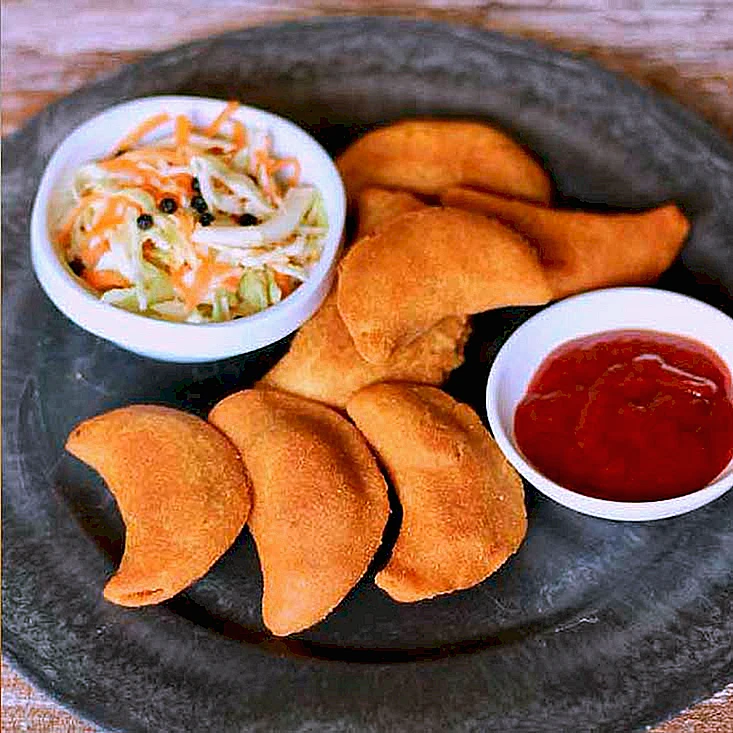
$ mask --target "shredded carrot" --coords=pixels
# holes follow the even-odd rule
[[[262,166],[266,172],[269,179],[269,185],[263,185],[266,194],[271,197],[275,194],[276,183],[273,179],[274,175],[281,170],[288,167],[293,167],[293,173],[286,178],[286,184],[291,187],[297,185],[300,178],[301,168],[299,160],[293,157],[289,158],[277,159],[271,157],[267,151],[261,150],[256,150],[254,159],[256,168]]]
[[[181,174],[176,174],[170,177],[170,180],[174,182],[178,189],[183,193],[187,193],[191,191],[191,187],[193,176],[188,173],[179,173]]]
[[[223,287],[229,288],[227,284],[237,273],[237,285],[241,276],[242,268],[235,268],[230,265],[215,261],[211,256],[200,262],[194,273],[191,284],[187,284],[184,277],[191,269],[187,264],[171,273],[171,280],[175,289],[183,299],[186,307],[190,311],[203,301],[206,294],[215,282],[219,281]]]
[[[267,170],[269,170],[269,158],[266,152],[261,149],[257,149],[254,153],[254,160],[256,168],[262,166]]]
[[[185,176],[185,182],[179,181],[177,176],[172,177],[166,177],[161,179],[155,183],[152,181],[139,187],[147,192],[159,203],[163,198],[170,197],[174,198],[180,206],[182,197],[189,193],[191,176]]]
[[[275,183],[271,174],[271,169],[275,162],[264,150],[257,150],[255,153],[255,168],[263,167],[267,175],[266,180],[261,182],[262,187],[266,195],[272,200],[274,199],[277,193]]]
[[[283,298],[292,293],[298,287],[298,281],[294,278],[286,274],[281,273],[277,271],[273,271],[273,275],[275,282],[281,291]]]
[[[89,239],[83,241],[80,245],[80,258],[85,268],[94,268],[102,257],[110,248],[108,240],[100,238],[97,244],[92,246]]]
[[[100,162],[100,167],[113,174],[125,174],[133,177],[138,176],[142,176],[146,177],[150,175],[150,172],[140,168],[136,162],[123,157]]]
[[[170,271],[170,277],[171,283],[175,291],[179,296],[183,297],[185,293],[189,291],[190,286],[186,284],[184,278],[191,269],[189,265],[185,264]]]
[[[301,170],[300,164],[297,158],[291,157],[293,158],[285,158],[272,162],[268,172],[272,175],[285,168],[292,167],[294,172],[286,179],[289,186],[296,186],[300,178]]]
[[[102,212],[99,218],[89,233],[88,238],[101,235],[106,230],[117,226],[124,221],[124,215],[118,214],[117,209],[118,206],[126,207],[130,205],[140,210],[140,206],[121,196],[114,196],[109,199],[106,207]]]
[[[126,152],[117,159],[124,159],[139,162],[146,162],[155,165],[163,163],[178,166],[182,166],[188,164],[188,157],[180,151],[163,148],[141,148]]]
[[[99,291],[104,291],[116,288],[123,288],[130,287],[131,283],[118,272],[115,270],[103,270],[85,269],[81,276],[90,286]]]
[[[243,272],[243,268],[237,267],[231,269],[227,275],[221,279],[221,287],[222,287],[231,292],[236,292],[242,277]]]
[[[124,216],[117,213],[117,205],[130,206],[140,209],[139,205],[121,196],[113,196],[108,199],[105,206],[94,225],[82,240],[80,244],[80,259],[87,268],[94,267],[104,253],[109,250],[109,244],[104,234],[108,230],[118,225],[124,221]],[[68,246],[71,230],[82,209],[94,200],[102,199],[100,195],[93,194],[84,197],[69,215],[68,219],[57,235],[59,242],[63,245]],[[96,239],[98,241],[93,245],[89,243]]]
[[[138,127],[133,130],[119,142],[114,151],[113,155],[119,151],[123,151],[133,146],[148,134],[171,119],[169,113],[159,113],[142,122]]]
[[[211,137],[217,134],[221,127],[231,116],[239,106],[239,103],[235,100],[230,100],[222,111],[206,129],[205,128],[204,134]]]
[[[194,217],[191,213],[179,210],[175,215],[176,218],[181,225],[189,241],[190,241],[194,231],[196,222]]]
[[[113,174],[125,175],[136,187],[143,189],[157,200],[171,194],[178,199],[189,191],[191,179],[190,174],[177,174],[173,176],[169,176],[144,168],[139,167],[135,162],[122,158],[111,159],[100,164],[104,169]]]
[[[175,122],[175,144],[178,149],[187,145],[190,139],[191,125],[189,118],[183,115],[177,115]]]
[[[238,120],[233,120],[233,130],[232,139],[235,146],[238,151],[246,147],[247,139],[246,129],[242,122]]]

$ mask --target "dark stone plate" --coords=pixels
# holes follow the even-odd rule
[[[275,640],[264,631],[259,613],[261,579],[251,539],[246,531],[203,580],[169,603],[136,611],[103,602],[101,588],[121,556],[123,528],[113,501],[96,475],[63,453],[64,437],[79,420],[116,406],[147,401],[176,405],[202,415],[222,396],[252,383],[286,350],[285,342],[253,355],[209,365],[186,366],[157,363],[133,356],[80,330],[57,312],[40,290],[30,270],[28,216],[39,177],[53,149],[72,128],[113,103],[149,94],[178,93],[235,98],[286,115],[312,131],[333,154],[374,123],[412,115],[448,115],[488,119],[506,128],[536,152],[552,173],[561,203],[637,209],[675,198],[692,218],[693,232],[683,256],[662,283],[732,311],[733,298],[733,150],[708,126],[676,105],[588,63],[532,44],[474,30],[419,22],[372,18],[309,22],[251,29],[164,52],[56,103],[3,142],[3,650],[24,673],[64,704],[105,726],[131,731],[422,731],[426,730],[599,731],[639,730],[722,688],[733,672],[733,492],[687,516],[648,524],[618,524],[578,515],[528,490],[529,534],[519,553],[498,573],[471,591],[412,605],[395,604],[366,579],[326,621],[291,640]],[[496,348],[530,311],[511,308],[478,317],[466,365],[453,375],[448,390],[482,410],[485,380]]]

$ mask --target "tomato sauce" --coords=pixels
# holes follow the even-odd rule
[[[667,499],[699,490],[717,476],[733,457],[733,401],[730,372],[715,352],[694,340],[652,331],[612,331],[571,341],[552,352],[539,367],[515,413],[515,438],[526,458],[546,477],[565,487],[595,498],[623,501],[645,501]]]

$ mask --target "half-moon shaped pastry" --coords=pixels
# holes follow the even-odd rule
[[[121,605],[136,606],[157,603],[173,596],[200,578],[233,543],[246,522],[251,504],[251,487],[243,465],[233,445],[216,428],[197,417],[168,407],[149,405],[133,405],[108,412],[82,422],[69,435],[66,445],[68,451],[92,467],[102,476],[116,500],[126,527],[125,550],[120,566],[105,587],[104,598]]]
[[[317,312],[300,329],[292,341],[289,351],[261,380],[263,384],[343,409],[349,396],[369,384],[392,379],[440,385],[451,371],[463,363],[463,349],[470,332],[469,318],[464,316],[449,316],[395,354],[383,364],[368,362],[359,354],[338,312],[335,286]],[[359,230],[372,232],[400,214],[426,208],[426,204],[408,192],[371,188],[363,190],[359,198]]]
[[[418,197],[406,191],[385,189],[376,187],[363,188],[358,197],[356,241],[362,237],[375,232],[381,226],[398,215],[427,208],[426,204]]]
[[[301,327],[292,342],[288,353],[266,374],[260,383],[343,409],[351,394],[370,384],[391,379],[438,385],[445,381],[451,371],[463,363],[463,348],[470,332],[469,318],[453,316],[444,319],[410,343],[395,352],[389,360],[381,364],[369,363],[359,354],[339,314],[334,289],[314,316]]]
[[[356,394],[347,405],[348,413],[371,444],[388,473],[403,509],[402,524],[389,562],[375,577],[376,583],[397,601],[412,602],[470,587],[481,582],[498,568],[517,550],[525,535],[527,525],[522,482],[482,424],[475,412],[435,387],[394,383],[383,383],[368,387]]]
[[[353,425],[329,407],[272,389],[260,388],[235,393],[214,406],[209,418],[238,447],[252,479],[254,498],[249,525],[257,547],[264,580],[262,612],[265,625],[277,636],[289,635],[313,625],[333,610],[363,576],[380,543],[389,512],[387,486],[365,441]]]
[[[523,237],[499,222],[478,214],[457,209],[431,207],[424,210],[403,214],[389,221],[375,233],[356,242],[341,261],[337,291],[338,309],[359,353],[368,361],[379,363],[387,361],[398,347],[405,346],[447,316],[462,316],[508,305],[539,305],[547,302],[552,294],[536,253]]]
[[[519,144],[506,134],[488,124],[473,121],[438,119],[407,119],[372,130],[355,141],[335,161],[342,176],[350,203],[355,204],[359,193],[367,186],[401,189],[424,195],[437,195],[451,186],[465,185],[534,201],[549,202],[552,184],[541,165]]]
[[[444,204],[478,212],[498,218],[522,234],[536,247],[556,299],[592,289],[617,285],[639,285],[653,283],[671,265],[683,246],[689,230],[689,222],[676,205],[670,204],[640,213],[602,213],[554,209],[463,188],[453,188],[441,195]]]

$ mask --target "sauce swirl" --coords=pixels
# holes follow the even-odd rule
[[[569,342],[552,352],[540,365],[516,411],[514,424],[516,441],[524,455],[545,476],[563,486],[589,496],[616,501],[649,501],[677,497],[700,489],[717,476],[733,458],[733,400],[730,371],[714,351],[693,340],[656,331],[609,331]]]

